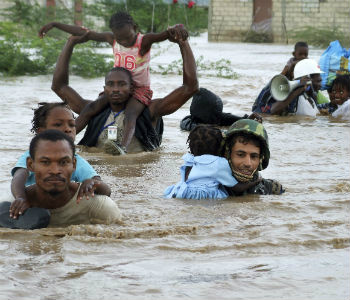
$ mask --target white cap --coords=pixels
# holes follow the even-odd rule
[[[311,59],[303,59],[296,64],[294,70],[294,79],[296,79],[313,74],[319,74],[323,73],[315,60]]]

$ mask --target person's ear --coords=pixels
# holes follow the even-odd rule
[[[28,158],[27,156],[26,162],[27,168],[29,171],[34,172],[34,163],[33,159],[29,156]]]
[[[293,57],[295,57],[295,51],[292,52]]]

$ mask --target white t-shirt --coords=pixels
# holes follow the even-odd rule
[[[314,102],[313,105],[307,100],[303,94],[299,96],[298,100],[298,104],[297,108],[296,115],[303,115],[315,117],[319,112],[319,111],[316,104]]]
[[[338,106],[338,107],[332,114],[333,117],[339,117],[343,119],[349,120],[350,122],[350,99],[349,99],[342,104],[343,105]]]

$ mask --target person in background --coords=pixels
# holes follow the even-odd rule
[[[138,32],[136,23],[128,13],[120,11],[112,15],[110,19],[109,25],[112,32],[105,32],[101,33],[89,31],[84,27],[68,25],[56,22],[48,23],[39,30],[39,36],[44,37],[47,32],[54,27],[69,33],[80,36],[85,35],[87,40],[92,40],[102,42],[107,42],[112,46],[115,59],[114,63],[114,67],[123,67],[132,72],[133,88],[132,95],[125,109],[125,124],[123,134],[123,138],[119,145],[122,150],[121,154],[126,152],[131,141],[135,131],[136,121],[146,106],[151,103],[153,92],[150,88],[150,71],[149,67],[150,59],[150,52],[152,44],[166,40],[173,34],[175,29],[180,32],[182,41],[188,39],[188,33],[182,25],[176,25],[161,33],[148,33],[144,35]],[[84,109],[94,115],[98,112],[98,108],[92,102]],[[73,111],[80,115],[81,110],[72,106]]]
[[[321,87],[321,78],[320,73],[322,72],[316,62],[311,59],[303,59],[296,64],[294,70],[294,80],[300,80],[300,86],[290,92],[290,93],[286,99],[282,101],[278,101],[271,97],[272,96],[266,98],[260,94],[253,105],[253,111],[262,112],[267,114],[280,115],[287,115],[292,114],[316,117],[319,112],[317,105],[317,94]],[[266,89],[263,89],[262,93]]]
[[[219,199],[228,197],[228,193],[223,186],[230,187],[233,191],[242,193],[256,184],[256,182],[244,183],[239,183],[233,176],[227,159],[222,156],[222,149],[223,139],[221,130],[213,126],[207,125],[197,125],[189,134],[187,142],[191,151],[183,156],[184,164],[180,167],[181,179],[177,184],[169,186],[164,193],[165,198],[207,199]]]
[[[195,128],[199,124],[209,124],[219,126],[229,126],[238,120],[248,118],[257,120],[261,122],[262,120],[261,116],[256,113],[249,115],[245,115],[241,117],[228,113],[223,112],[223,102],[221,98],[209,90],[204,88],[200,88],[198,92],[193,96],[190,108],[190,114],[180,121],[180,128],[186,131],[190,131]]]
[[[34,110],[34,115],[32,121],[32,132],[38,134],[49,129],[55,129],[64,132],[74,141],[76,136],[76,123],[72,112],[68,106],[62,102],[56,103],[40,103],[38,108]],[[30,155],[27,150],[20,158],[11,172],[12,177],[11,186],[11,190],[15,199],[12,203],[10,209],[10,216],[17,219],[27,208],[31,207],[26,196],[25,190],[25,186],[29,186],[36,183],[34,173],[27,169],[27,160]],[[92,192],[103,195],[110,196],[111,192],[109,186],[102,181],[100,177],[89,163],[79,155],[75,153],[76,167],[72,174],[71,180],[77,182],[81,183],[77,199],[80,201],[83,196],[88,196]]]
[[[350,111],[348,107],[350,100],[350,75],[340,75],[335,78],[332,84],[329,95],[330,95],[330,103],[318,104],[318,108],[321,114],[326,115],[331,115],[335,117],[346,117],[350,120]]]
[[[307,59],[308,57],[309,48],[307,43],[302,41],[300,41],[296,43],[294,47],[294,51],[292,53],[293,56],[289,59],[281,73],[283,75],[287,77],[289,81],[293,80],[294,76],[294,68],[297,63],[303,59]]]

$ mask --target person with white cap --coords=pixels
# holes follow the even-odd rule
[[[301,86],[292,91],[287,98],[283,101],[277,101],[272,98],[270,101],[270,113],[282,115],[289,114],[313,116],[314,117],[318,114],[317,101],[317,94],[321,87],[321,77],[320,75],[322,72],[316,62],[312,59],[303,59],[296,64],[294,70],[294,80],[300,80]]]

